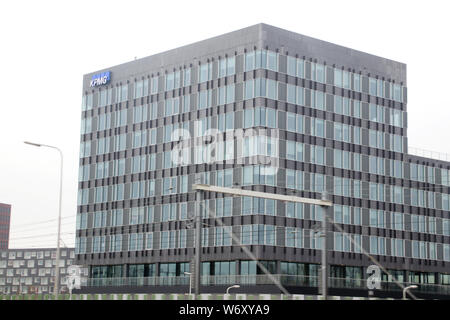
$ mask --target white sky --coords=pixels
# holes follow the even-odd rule
[[[82,83],[82,75],[91,72],[209,38],[262,22],[319,39],[405,63],[408,71],[408,125],[409,145],[450,154],[448,123],[450,116],[450,99],[447,86],[450,73],[449,59],[450,1],[345,1],[264,1],[168,1],[101,1],[16,1],[1,1],[0,8],[0,92],[3,99],[0,103],[0,202],[12,204],[10,248],[56,247],[56,220],[58,212],[59,158],[56,150],[34,147],[23,144],[25,140],[58,146],[64,153],[63,209],[62,241],[70,247],[74,246]]]

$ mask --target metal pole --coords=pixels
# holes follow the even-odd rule
[[[192,274],[190,274],[189,277],[189,295],[193,294],[192,293]]]
[[[196,299],[200,293],[201,273],[201,257],[202,243],[201,239],[202,235],[202,197],[203,191],[197,189],[196,195],[198,206],[198,210],[196,220],[196,233],[195,240],[196,238],[195,259],[195,280],[194,284]]]
[[[62,194],[63,172],[63,154],[61,150],[57,147],[49,145],[42,144],[26,141],[23,143],[37,147],[46,147],[50,148],[55,149],[59,152],[61,161],[60,166],[60,177],[59,200],[58,224],[57,238],[56,263],[55,267],[54,286],[54,294],[56,299],[59,292],[59,273],[60,251],[60,242],[61,220],[61,212]]]
[[[323,214],[322,221],[322,258],[321,269],[322,295],[324,300],[328,300],[328,291],[327,293],[328,285],[328,269],[327,254],[328,250],[327,246],[328,226],[327,217],[329,216],[328,211],[330,207],[325,206],[321,206]],[[322,200],[326,201],[330,199],[327,192],[323,192],[322,195]]]
[[[62,195],[63,173],[63,156],[62,152],[59,148],[53,147],[58,150],[61,158],[60,175],[60,181],[59,202],[58,227],[57,238],[56,264],[55,269],[55,299],[57,299],[57,295],[59,294],[59,280],[60,276],[59,272],[60,258],[60,244],[61,222],[61,213]]]

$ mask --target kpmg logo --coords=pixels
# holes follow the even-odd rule
[[[109,71],[93,75],[91,80],[90,83],[90,87],[93,87],[107,84],[108,82],[109,84],[111,74],[110,71]]]

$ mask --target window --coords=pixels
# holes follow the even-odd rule
[[[303,190],[303,172],[298,170],[296,170],[286,169],[286,188],[294,189],[299,190]]]
[[[311,135],[323,138],[325,137],[325,120],[317,118],[311,118]]]
[[[290,131],[294,132],[303,133],[303,116],[299,114],[296,114],[288,112],[286,114],[286,127],[287,131]]]
[[[231,85],[223,86],[218,88],[217,103],[220,105],[232,103],[235,101],[235,85],[233,84],[229,84]]]
[[[151,83],[151,94],[156,94],[158,91],[158,78],[159,77],[155,76],[153,77],[152,77],[150,81]]]
[[[322,192],[324,191],[326,186],[325,181],[325,175],[316,173],[311,173],[310,176],[311,176],[310,181],[311,185],[310,190],[316,192]]]
[[[285,246],[288,247],[303,248],[303,229],[299,228],[290,227],[286,227],[285,232]]]
[[[133,134],[133,148],[137,148],[144,147],[147,145],[147,131],[145,130],[141,130],[143,131],[134,131]]]
[[[165,116],[171,116],[179,113],[180,111],[180,98],[178,97],[174,98],[169,98],[165,100]]]
[[[203,90],[198,93],[198,109],[203,109],[207,108],[211,106],[212,96],[212,90]]]
[[[403,213],[399,213],[393,212],[391,214],[391,228],[395,230],[405,230],[404,227],[404,217]]]
[[[145,80],[140,80],[135,82],[134,89],[134,97],[135,99],[143,97],[148,96],[149,88],[149,79],[143,79]]]
[[[275,245],[276,239],[275,226],[271,225],[254,224],[252,225],[242,225],[241,230],[241,244],[266,245]]]
[[[297,86],[289,84],[287,84],[287,102],[294,104],[300,105],[304,105],[304,88],[302,87]]]
[[[244,82],[244,99],[252,99],[258,97],[264,97],[275,100],[278,98],[277,81],[269,79],[263,78],[255,78],[257,79],[248,80]]]
[[[244,109],[244,128],[246,128],[258,126],[262,126],[266,127],[275,128],[277,123],[276,110],[271,108],[258,107],[254,108]]]
[[[119,127],[124,126],[127,124],[127,109],[121,109],[123,110],[116,111],[114,112],[115,118],[115,127]]]
[[[220,198],[216,199],[215,208],[215,213],[216,217],[232,216],[232,197],[226,197],[224,198]]]
[[[334,104],[334,112],[338,114],[346,115],[350,116],[350,100],[347,98],[340,96],[334,96],[335,101]]]
[[[402,88],[401,86],[397,84],[393,84],[393,92],[391,86],[391,98],[396,101],[401,102],[403,102],[402,97]]]
[[[286,217],[292,218],[303,219],[303,211],[304,205],[303,203],[293,202],[286,202],[285,205],[285,213]]]
[[[402,111],[397,109],[389,108],[390,114],[389,119],[390,117],[390,125],[396,126],[399,127],[403,127]]]
[[[351,250],[350,241],[349,237],[351,236],[349,234],[338,232],[334,232],[334,250],[337,251],[350,252]]]
[[[96,236],[94,237],[93,238],[93,245],[92,252],[95,253],[105,252],[105,236]]]
[[[256,69],[267,69],[275,71],[278,71],[278,53],[266,50],[258,50],[256,51],[249,52],[245,54],[245,71],[250,71]]]
[[[81,121],[81,130],[80,128],[81,134],[85,134],[93,132],[92,131],[92,117],[86,117],[88,118],[83,118]]]
[[[212,68],[213,70],[212,62],[208,62],[210,63],[205,63],[199,66],[199,73],[198,80],[199,78],[199,83],[202,83],[207,81],[212,80]]]
[[[361,76],[358,74],[353,74],[354,76],[354,82],[353,80],[354,87],[354,91],[361,92]]]
[[[217,129],[222,132],[235,129],[234,128],[234,112],[230,112],[226,113],[222,113],[217,115],[217,119],[218,123],[217,125]]]
[[[168,91],[182,87],[181,86],[181,71],[179,70],[167,74],[165,75],[166,83],[165,90]]]
[[[115,103],[119,103],[128,100],[128,84],[122,84],[120,85],[115,87]]]
[[[404,241],[403,239],[391,239],[391,255],[394,256],[399,257],[403,257],[405,256],[404,249],[405,248]]]
[[[124,200],[124,184],[122,183],[120,184],[116,184],[112,186],[113,188],[113,196],[112,201],[119,201]]]
[[[149,208],[147,207],[134,207],[130,209],[129,218],[129,224],[131,225],[142,224],[146,222],[146,219],[149,215]],[[151,222],[152,221],[147,221],[147,223]]]
[[[385,212],[380,210],[370,209],[369,212],[369,225],[372,227],[381,228],[385,228]]]
[[[235,58],[234,56],[232,57],[219,59],[218,62],[219,67],[218,70],[219,78],[225,77],[226,76],[230,76],[235,74]]]
[[[398,152],[402,152],[403,148],[403,140],[402,136],[394,134],[390,134],[390,150],[393,151]]]
[[[334,208],[334,221],[335,223],[346,224],[350,224],[350,207],[346,206],[339,205],[335,205]]]
[[[335,67],[334,72],[334,85],[337,87],[343,87],[342,84],[342,70],[340,69],[336,69]]]
[[[325,150],[327,150],[325,148],[321,146],[311,145],[311,153],[310,151],[311,159],[311,163],[317,164],[320,165],[325,165],[326,154]]]
[[[322,91],[310,90],[311,94],[311,107],[320,110],[325,110],[325,95]],[[310,89],[305,89],[308,90]]]
[[[370,78],[369,76],[369,94],[373,96],[377,96],[377,80],[374,78]]]
[[[111,113],[103,113],[98,116],[97,127],[97,131],[101,131],[112,128],[111,127]]]
[[[115,152],[120,151],[124,151],[126,148],[126,140],[127,134],[125,133],[123,134],[122,134],[114,136],[114,145],[115,149],[114,150]]]
[[[214,228],[215,230],[215,246],[231,246],[231,239],[232,227],[230,226],[226,226],[224,227],[218,227]]]
[[[385,238],[374,236],[370,236],[370,252],[371,254],[380,255],[384,255],[386,254],[385,247]]]
[[[384,174],[384,158],[381,158],[373,156],[369,156],[369,172],[373,174],[385,175]]]
[[[163,178],[163,195],[176,194],[177,192],[177,176],[173,177],[167,177]]]
[[[346,142],[351,142],[350,137],[350,129],[351,127],[349,125],[336,122],[334,124],[334,140]]]
[[[146,233],[145,245],[145,249],[148,250],[149,250],[153,249],[153,232],[150,232]]]
[[[289,141],[286,141],[286,159],[288,159],[298,161],[303,161],[303,143],[299,142],[291,141],[287,140]]]
[[[112,88],[106,88],[103,90],[99,91],[98,98],[98,105],[99,107],[103,107],[112,103]]]
[[[399,186],[391,186],[391,202],[393,202],[399,204],[403,204],[403,188]]]

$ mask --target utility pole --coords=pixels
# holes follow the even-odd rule
[[[327,243],[328,237],[328,222],[327,220],[330,216],[329,211],[332,206],[326,206],[322,205],[321,207],[323,212],[322,223],[322,256],[321,271],[320,275],[321,279],[321,292],[324,300],[328,300],[328,272],[329,274],[327,257],[328,253]],[[322,195],[321,200],[326,201],[330,201],[328,193],[325,191]]]
[[[196,299],[200,293],[201,275],[201,265],[202,235],[202,206],[203,190],[196,189],[196,202],[198,205],[196,220],[196,233],[195,240],[196,238],[195,257],[195,275],[194,279],[195,279],[194,283]]]

